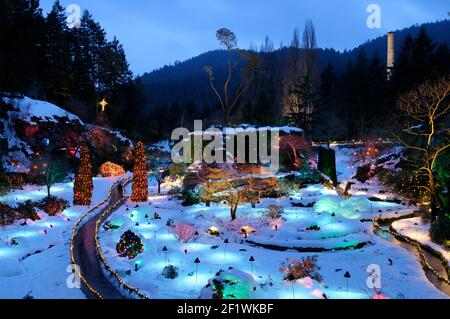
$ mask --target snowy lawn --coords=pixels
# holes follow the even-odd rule
[[[81,290],[68,288],[66,281],[72,271],[68,267],[70,263],[69,243],[73,226],[79,217],[87,211],[89,207],[71,206],[60,215],[53,217],[48,216],[45,212],[39,212],[41,219],[35,222],[28,220],[18,220],[15,224],[0,228],[0,298],[22,298],[28,295],[38,298],[86,298]],[[0,199],[10,205],[15,206],[19,203],[28,200],[38,201],[46,196],[46,188],[28,185],[24,190],[17,190],[5,196]],[[94,178],[94,185],[93,206],[100,201],[107,195],[109,187],[116,179]],[[73,183],[56,184],[52,189],[52,194],[56,196],[72,202],[73,197],[72,193]],[[18,244],[10,244],[13,237]]]

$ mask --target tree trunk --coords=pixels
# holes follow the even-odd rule
[[[211,201],[210,200],[206,200],[206,207],[210,207],[211,205]]]
[[[158,181],[158,187],[157,190],[159,196],[161,192],[161,182]]]
[[[231,219],[234,220],[236,219],[237,215],[237,205],[232,205],[230,208]]]
[[[50,198],[51,196],[51,191],[50,193],[51,185],[47,185],[47,197]]]

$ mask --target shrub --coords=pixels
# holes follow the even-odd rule
[[[163,270],[162,274],[165,278],[170,279],[174,279],[178,277],[178,269],[177,267],[172,265],[167,265]]]
[[[355,177],[358,181],[363,183],[367,181],[371,176],[370,172],[371,172],[370,164],[369,164],[362,166],[358,167]]]
[[[69,206],[69,202],[65,200],[61,199],[58,198],[54,196],[44,198],[41,202],[37,203],[39,204],[36,206],[45,211],[48,215],[53,216],[59,214],[65,210]]]
[[[130,230],[129,230],[122,234],[119,242],[116,247],[116,250],[120,257],[126,257],[129,259],[133,259],[143,252],[144,249],[141,238]]]
[[[9,181],[7,177],[4,173],[0,172],[0,195],[4,195],[8,193],[11,189]]]
[[[302,279],[308,277],[317,281],[320,282],[323,280],[321,275],[317,271],[321,269],[317,264],[317,257],[315,256],[311,257],[310,256],[300,259],[288,259],[282,263],[280,270],[284,275],[284,280],[288,281],[293,282],[299,279]]]
[[[177,224],[173,226],[172,230],[175,235],[175,236],[180,242],[185,243],[189,242],[193,237],[194,239],[195,233],[196,231],[194,227],[188,224]]]
[[[36,212],[35,207],[36,207],[36,203],[29,200],[27,201],[19,204],[17,208],[18,215],[18,219],[30,219],[33,221],[40,220],[40,218]]]
[[[192,206],[199,203],[199,199],[197,194],[196,194],[192,191],[184,188],[181,194],[181,199],[183,200],[182,205],[183,206]]]
[[[182,177],[186,174],[186,165],[182,163],[173,163],[170,167],[169,172],[170,170],[170,177],[174,179]]]
[[[441,216],[438,217],[437,221],[436,221],[432,223],[430,231],[431,237],[433,241],[439,244],[443,244],[447,241],[450,240],[450,216],[446,216],[445,215]]]
[[[0,202],[0,225],[9,225],[13,223],[15,219],[16,215],[16,211],[6,204],[2,202]]]
[[[270,218],[275,219],[280,218],[282,215],[284,211],[282,207],[277,205],[269,205],[267,208],[267,214]]]

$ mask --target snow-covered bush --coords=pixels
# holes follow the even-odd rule
[[[288,259],[284,261],[281,265],[280,270],[284,275],[284,280],[292,282],[301,279],[308,277],[319,282],[323,280],[321,276],[318,271],[320,268],[317,263],[317,256],[309,256],[301,259]]]
[[[193,226],[188,224],[181,223],[173,226],[172,225],[172,230],[175,236],[180,242],[185,243],[189,242],[192,238],[194,238],[196,230]]]
[[[339,208],[340,203],[340,199],[338,197],[332,196],[327,196],[318,200],[315,204],[313,209],[315,213],[321,213],[326,212],[331,214],[332,213],[336,213]]]
[[[258,285],[252,275],[230,267],[228,270],[220,270],[215,277],[209,280],[207,285],[200,291],[200,299],[252,299]]]
[[[282,207],[277,205],[269,205],[267,208],[267,215],[272,219],[276,219],[281,217],[284,211]]]
[[[348,208],[353,211],[359,213],[370,213],[372,206],[371,202],[365,197],[358,196],[354,196],[344,200],[340,203],[340,207],[344,208]]]
[[[172,265],[167,265],[163,270],[162,274],[165,278],[170,279],[175,279],[177,276],[178,278],[178,269],[177,267]]]

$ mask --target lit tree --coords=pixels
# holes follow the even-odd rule
[[[74,205],[79,205],[86,206],[91,204],[93,189],[92,171],[92,167],[90,153],[89,148],[85,145],[83,145],[80,150],[80,165],[77,173],[74,184],[74,199],[73,201]]]
[[[289,163],[293,169],[298,169],[302,167],[302,153],[309,151],[310,147],[303,137],[296,135],[284,135],[279,137],[279,141],[280,149],[280,153],[286,154],[289,159]]]
[[[429,82],[423,84],[400,97],[398,104],[400,110],[404,126],[407,128],[403,130],[404,136],[396,135],[399,142],[412,151],[413,151],[417,158],[418,166],[417,173],[425,176],[427,180],[426,185],[417,185],[425,191],[425,196],[429,199],[431,212],[432,220],[435,221],[441,209],[438,198],[438,190],[439,186],[435,177],[436,164],[439,158],[450,150],[450,132],[445,123],[445,119],[449,116],[450,110],[450,77],[445,77],[433,83]]]
[[[237,219],[237,210],[239,206],[244,203],[255,203],[260,198],[272,191],[278,187],[278,180],[275,178],[259,178],[252,175],[248,176],[243,176],[231,167],[217,168],[218,167],[211,169],[211,170],[206,177],[209,181],[208,188],[208,199],[216,199],[225,202],[230,208],[230,215],[232,220]]]
[[[66,174],[66,168],[65,164],[61,159],[57,159],[47,154],[43,156],[38,152],[33,160],[33,164],[30,170],[30,174],[33,178],[37,184],[45,185],[47,189],[47,197],[50,198],[51,196],[51,188],[54,184],[63,180]]]
[[[148,197],[148,190],[147,167],[147,163],[145,149],[143,142],[137,142],[135,149],[135,161],[133,170],[133,174],[132,191],[131,200],[135,202],[143,202],[147,201]]]

